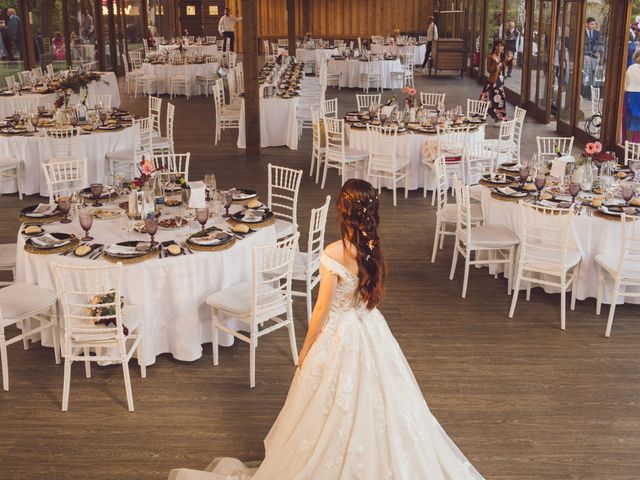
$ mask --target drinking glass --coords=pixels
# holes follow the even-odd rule
[[[529,167],[526,165],[522,165],[519,169],[519,175],[521,183],[521,186],[525,186],[524,185],[529,175]]]
[[[39,105],[38,104],[37,109],[39,115],[43,115],[45,112],[45,106],[43,105]]]
[[[60,197],[58,200],[58,208],[64,215],[64,219],[60,221],[62,222],[60,223],[66,224],[71,222],[71,221],[68,217],[69,212],[71,207],[71,198],[66,196],[64,197]]]
[[[621,185],[621,188],[622,196],[628,206],[631,199],[634,197],[635,193],[635,189],[633,185],[633,184],[626,182]]]
[[[215,174],[209,173],[211,174],[205,174],[204,178],[204,182],[206,187],[207,196],[207,200],[211,200],[213,195],[213,193],[216,189],[217,186]]]
[[[535,185],[538,192],[538,201],[540,201],[541,193],[544,188],[546,184],[546,176],[543,172],[538,172],[535,178]]]
[[[638,180],[637,175],[637,173],[640,169],[640,160],[630,160],[629,163],[629,167],[631,171],[633,174],[633,180],[636,181]]]
[[[94,207],[99,207],[103,205],[99,202],[99,200],[103,190],[103,184],[99,183],[91,183],[90,188],[91,194],[94,199],[94,203],[91,205]]]
[[[571,181],[573,182],[570,182],[569,187],[570,193],[572,197],[572,202],[575,203],[575,200],[578,194],[580,193],[581,189],[581,184],[576,182]]]
[[[209,218],[209,208],[197,208],[196,211],[196,218],[197,220],[200,224],[202,228],[202,233],[204,233],[206,224],[208,222]]]
[[[99,115],[99,119],[102,124],[104,127],[107,119],[107,113],[103,110],[101,110]]]
[[[39,116],[37,115],[32,115],[30,120],[32,125],[34,128],[34,132],[36,132],[39,130],[37,129],[39,122]]]
[[[79,214],[79,218],[80,224],[86,235],[80,241],[89,241],[93,240],[93,237],[89,236],[89,232],[92,226],[93,220],[93,216],[92,212],[88,209],[83,209]]]
[[[232,192],[225,192],[224,197],[224,201],[225,201],[224,205],[225,209],[225,213],[223,216],[224,218],[228,218],[232,216],[233,215],[229,214],[229,209],[231,205],[233,200],[233,196]]]
[[[153,214],[151,217],[147,217],[144,221],[145,227],[148,234],[150,235],[151,247],[154,247],[156,244],[154,240],[155,235],[158,229],[158,219]]]
[[[78,118],[76,113],[71,113],[70,116],[70,124],[75,128],[78,124]]]

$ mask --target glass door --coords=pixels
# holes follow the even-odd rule
[[[534,117],[546,123],[550,122],[552,110],[552,89],[557,71],[551,56],[551,47],[555,42],[556,17],[554,13],[557,4],[555,0],[534,0],[533,7],[533,17],[531,25],[531,40],[529,44],[530,64],[529,73],[530,77],[528,97],[530,109]]]
[[[557,112],[558,132],[568,135],[572,134],[573,128],[576,122],[577,101],[581,96],[575,94],[580,92],[578,80],[581,80],[580,70],[581,60],[578,55],[581,50],[578,43],[581,37],[580,16],[580,5],[578,1],[570,0],[562,0],[555,46],[555,57],[554,66],[558,69],[554,79],[554,85],[555,101],[553,110]],[[588,60],[597,58],[590,56]],[[594,60],[594,70],[597,62]]]

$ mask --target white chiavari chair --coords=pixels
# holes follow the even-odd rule
[[[21,87],[29,87],[33,86],[33,81],[31,73],[32,72],[28,70],[26,71],[18,71],[17,74]]]
[[[121,57],[124,68],[125,78],[125,90],[128,95],[136,88],[136,78],[144,74],[142,71],[134,71],[131,67],[124,54],[122,54]],[[48,67],[47,65],[47,72],[49,75]]]
[[[135,351],[142,378],[146,378],[146,369],[142,346],[143,331],[141,307],[129,304],[122,296],[122,264],[99,266],[85,266],[65,265],[53,263],[52,268],[55,275],[56,287],[62,310],[64,374],[62,411],[68,411],[72,362],[76,361],[85,362],[85,374],[88,379],[91,375],[90,362],[108,362],[122,365],[128,407],[129,411],[135,411],[129,371],[129,362]],[[96,307],[91,301],[99,296],[107,297],[111,302],[106,301],[100,306],[114,310],[106,315],[91,316],[89,310]],[[107,325],[97,324],[99,320],[110,321]],[[90,355],[91,348],[96,350],[96,355]]]
[[[446,93],[440,93],[420,92],[420,102],[423,107],[428,109],[435,110],[444,110],[445,101]]]
[[[571,155],[573,147],[574,137],[546,137],[536,136],[537,146],[538,161],[542,162],[546,161],[550,161],[557,157],[559,152],[561,157]]]
[[[5,79],[6,85],[8,89],[12,89],[16,87],[16,84],[15,75],[8,75],[10,76],[6,76]]]
[[[112,105],[112,94],[97,94],[91,96],[90,103],[91,107],[96,108],[111,109]]]
[[[274,165],[268,163],[268,206],[276,219],[275,227],[277,238],[279,239],[290,236],[296,233],[298,229],[297,222],[297,208],[300,186],[303,174],[303,170],[297,170]]]
[[[156,75],[144,71],[143,66],[143,59],[131,56],[132,72],[128,73],[133,79],[134,98],[137,98],[138,91],[140,90],[141,94],[145,95],[149,95],[152,93],[157,93],[157,87],[158,79]],[[123,53],[122,59],[125,66],[126,66],[126,60]]]
[[[211,89],[218,77],[217,72],[219,65],[216,57],[210,56],[205,59],[205,63],[207,64],[207,68],[212,69],[206,71],[201,74],[196,76],[196,83],[197,91],[198,95],[202,94],[202,90],[204,90],[205,95],[207,98]]]
[[[628,166],[630,161],[640,161],[640,143],[636,143],[625,140],[625,153],[624,164]]]
[[[508,318],[513,318],[518,298],[519,291],[523,283],[526,285],[526,299],[529,300],[532,285],[549,286],[560,289],[561,313],[561,329],[565,330],[566,306],[566,292],[571,286],[571,310],[574,310],[577,292],[581,254],[579,250],[571,245],[571,229],[574,216],[574,208],[552,208],[540,205],[534,205],[520,201],[520,251],[514,292]]]
[[[60,355],[57,308],[57,298],[54,291],[26,283],[17,283],[0,289],[0,362],[2,366],[3,389],[8,392],[9,388],[8,355],[7,347],[22,340],[24,348],[28,350],[28,344],[30,337],[49,329],[52,336],[56,363],[60,364]],[[21,325],[22,333],[8,340],[5,335],[5,328],[13,325]],[[38,322],[39,326],[31,328],[31,320]]]
[[[386,181],[390,182],[393,190],[393,205],[397,207],[397,193],[398,183],[403,180],[406,199],[408,196],[408,188],[407,181],[409,168],[411,163],[410,158],[406,157],[399,157],[397,151],[397,126],[392,127],[374,126],[367,124],[368,146],[367,181],[374,185],[377,183],[379,193],[381,191],[382,183]]]
[[[49,203],[53,205],[60,196],[70,196],[74,193],[88,186],[88,180],[87,163],[86,159],[71,159],[52,162],[41,163],[49,194]]]
[[[154,167],[159,170],[162,178],[166,181],[170,181],[174,178],[178,178],[183,177],[186,183],[189,181],[189,175],[190,153],[185,153],[180,154],[172,153],[162,153],[154,156],[153,159]]]
[[[205,35],[205,40],[207,44],[215,44],[217,40],[217,37],[215,36],[211,36],[207,35],[206,37]]]
[[[240,95],[241,92],[238,84],[237,77],[235,69],[230,69],[227,76],[227,81],[229,92],[229,98],[230,104],[239,108],[242,103],[242,98]]]
[[[188,100],[191,95],[191,80],[187,72],[184,59],[173,57],[170,62],[170,83],[169,87],[170,98],[182,91]]]
[[[277,39],[277,41],[278,47],[279,47],[283,48],[288,47],[288,39]]]
[[[341,178],[341,183],[347,180],[350,170],[357,171],[361,171],[363,175],[366,174],[366,167],[368,155],[366,151],[354,149],[346,146],[345,127],[344,119],[335,119],[322,117],[324,125],[326,150],[321,188],[324,189],[328,168],[334,168],[338,170]]]
[[[447,169],[447,173],[450,178],[455,174],[460,179],[465,179],[464,164],[464,154],[468,143],[469,129],[469,125],[460,127],[437,127],[437,150],[436,157],[444,156]],[[424,158],[422,162],[425,167],[424,172],[424,185],[423,196],[426,197],[427,187],[429,184],[429,178],[434,174],[434,164]],[[435,205],[436,191],[432,191],[432,205]]]
[[[12,112],[19,112],[24,113],[33,114],[37,113],[37,109],[39,102],[39,98],[36,96],[22,96],[13,98],[10,101]]]
[[[338,98],[333,98],[335,99],[324,100],[322,104],[322,115],[326,117],[333,118],[337,118],[338,114]]]
[[[151,124],[152,134],[155,138],[161,136],[161,122],[162,100],[160,97],[150,95],[148,98],[148,116],[151,120]]]
[[[639,298],[638,288],[640,287],[640,234],[637,220],[627,220],[626,214],[622,213],[620,224],[620,242],[618,251],[614,253],[597,254],[596,261],[599,267],[596,314],[600,316],[603,299],[603,291],[606,289],[610,306],[605,333],[605,337],[610,337],[616,306],[619,298]]]
[[[22,159],[11,156],[0,156],[0,182],[7,180],[16,182],[20,201],[23,199],[24,163]]]
[[[44,77],[42,67],[39,66],[34,68],[31,71],[31,76],[35,84],[42,82]]]
[[[166,126],[166,136],[158,135],[154,135],[158,132],[153,129],[152,134],[152,143],[154,156],[163,153],[174,153],[174,127],[175,107],[172,103],[168,103],[167,107]],[[155,116],[152,117],[155,123]]]
[[[311,108],[312,128],[312,154],[311,158],[310,171],[309,175],[313,176],[315,166],[316,178],[316,185],[319,180],[319,173],[326,153],[326,149],[324,133],[324,125],[321,119],[322,117],[321,113],[316,108]]]
[[[325,202],[321,207],[312,209],[311,214],[307,246],[306,252],[296,251],[293,268],[292,280],[304,282],[306,287],[304,292],[292,291],[292,295],[306,297],[307,315],[307,324],[311,318],[313,302],[311,293],[320,280],[319,270],[320,264],[320,256],[324,249],[325,232],[327,216],[330,205],[331,196],[327,196]]]
[[[285,327],[288,329],[290,346],[294,364],[297,364],[298,358],[292,310],[292,275],[294,259],[299,233],[272,245],[261,247],[254,247],[252,254],[252,272],[250,281],[234,285],[209,296],[205,302],[212,308],[213,354],[213,364],[218,366],[218,338],[219,330],[228,333],[250,345],[250,388],[255,387],[255,364],[256,350],[259,338],[277,329]],[[228,327],[227,322],[233,318],[247,325],[249,332],[248,336]],[[269,322],[273,324],[263,326]]]
[[[500,225],[474,225],[472,210],[469,194],[469,188],[457,179],[453,181],[456,191],[457,221],[452,265],[449,279],[453,280],[457,264],[458,255],[462,255],[465,260],[464,275],[462,293],[462,298],[466,298],[470,265],[504,265],[506,270],[505,274],[508,278],[507,293],[511,293],[511,285],[515,256],[515,251],[519,241],[518,236],[507,227]],[[478,252],[485,252],[489,254],[486,259],[479,259]]]
[[[484,141],[479,141],[469,142],[466,148],[463,156],[464,166],[464,175],[465,173],[464,183],[470,186],[470,195],[471,199],[478,202],[482,200],[482,196],[483,186],[478,184],[483,175],[490,174],[495,172],[495,160],[493,152],[487,148]]]
[[[46,65],[46,70],[48,75],[53,76],[55,72],[54,73],[54,68],[52,64],[50,63]]]
[[[364,112],[368,111],[370,106],[377,108],[381,106],[382,98],[382,94],[356,94],[357,107],[359,112]]]
[[[514,119],[515,123],[513,139],[515,160],[520,164],[521,156],[521,147],[522,133],[524,125],[524,121],[526,116],[526,110],[517,106],[516,106],[514,110]]]
[[[126,179],[133,179],[138,175],[137,168],[143,157],[148,160],[152,160],[153,155],[152,136],[151,117],[146,117],[133,120],[132,125],[134,137],[132,149],[125,149],[107,153],[106,157],[109,163],[109,169],[111,177],[114,181],[119,175]]]
[[[213,87],[215,114],[215,144],[216,146],[221,139],[221,131],[228,129],[239,129],[240,115],[240,109],[225,105],[224,87],[223,84],[222,79],[218,79],[215,83]]]
[[[472,118],[480,118],[486,120],[488,110],[490,103],[486,101],[479,100],[467,99],[467,117]]]
[[[78,130],[71,128],[51,128],[45,130],[45,141],[48,151],[47,162],[53,162],[63,160],[76,159],[80,159],[80,135]]]
[[[360,74],[360,83],[362,90],[366,93],[368,93],[370,88],[374,88],[378,91],[383,91],[382,82],[382,60],[371,60],[366,63],[366,71]]]
[[[515,119],[510,121],[503,121],[500,123],[500,127],[497,139],[489,139],[485,140],[485,146],[493,153],[495,166],[497,167],[501,164],[515,160],[516,150],[514,142],[516,123]]]

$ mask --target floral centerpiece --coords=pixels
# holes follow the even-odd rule
[[[92,82],[101,80],[101,75],[95,72],[81,70],[71,72],[57,84],[56,93],[58,97],[54,103],[55,108],[68,107],[69,101],[72,94],[78,95],[83,93],[83,103],[85,103],[88,95],[88,85]],[[109,85],[110,84],[104,80],[105,85]]]
[[[89,302],[92,306],[88,308],[89,312],[89,316],[95,318],[93,325],[116,326],[116,311],[115,292],[104,294],[94,296]],[[120,302],[121,310],[124,306],[124,301],[123,297],[120,297]],[[128,329],[123,325],[123,331],[124,335],[128,335]]]
[[[600,142],[596,141],[596,142],[587,143],[584,150],[584,153],[580,155],[577,163],[580,165],[590,163],[595,161],[597,157],[602,151],[603,147]],[[556,147],[556,153],[559,154],[559,149],[560,148]]]
[[[130,187],[133,189],[139,189],[143,188],[148,185],[150,186],[154,179],[155,174],[162,169],[156,169],[151,161],[146,159],[144,154],[138,167],[140,175],[134,179]]]
[[[406,100],[406,104],[409,108],[413,108],[415,105],[415,99],[417,92],[416,88],[408,86],[404,87],[403,92],[407,96]]]

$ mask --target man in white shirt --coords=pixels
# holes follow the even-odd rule
[[[427,33],[426,37],[427,41],[426,46],[425,57],[422,66],[423,69],[426,68],[427,63],[430,61],[433,41],[438,41],[438,30],[433,16],[429,16],[427,19]]]
[[[224,12],[224,16],[221,17],[219,21],[219,25],[218,29],[224,40],[223,51],[226,51],[227,39],[229,37],[230,47],[230,51],[234,51],[234,32],[236,23],[242,20],[242,17],[236,17],[230,14],[230,8],[225,8]]]

